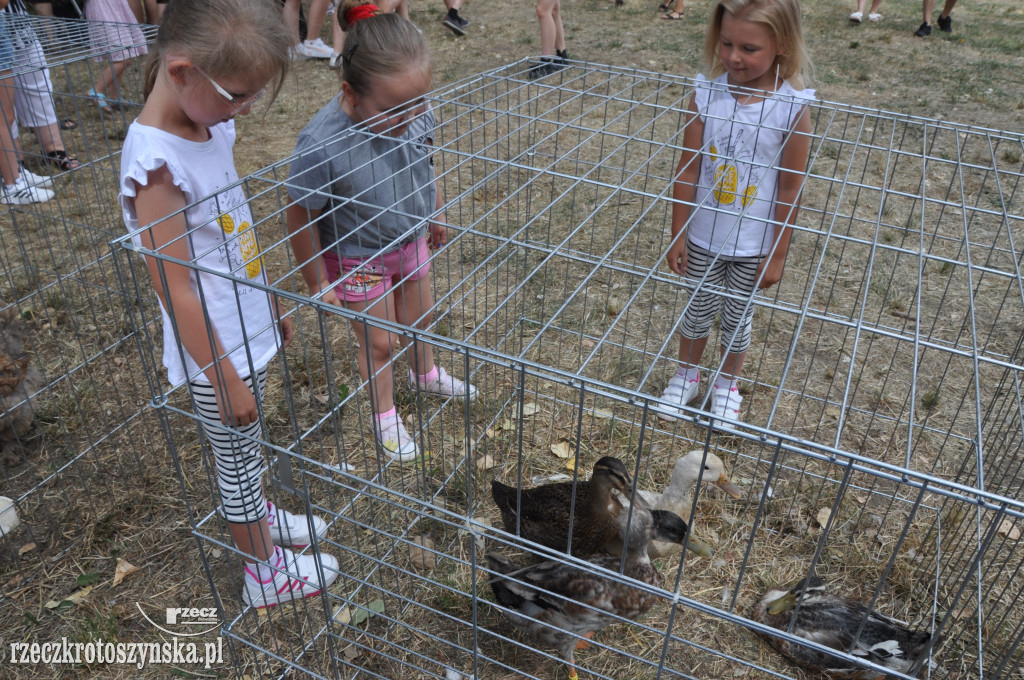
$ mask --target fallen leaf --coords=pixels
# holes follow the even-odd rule
[[[116,586],[127,577],[140,569],[122,558],[118,558],[116,563],[114,576],[112,585]]]
[[[576,472],[577,462],[577,457],[570,457],[566,462],[564,467],[572,472]]]
[[[868,498],[869,497],[865,494],[856,494],[852,497],[859,503],[863,504],[867,502]]]
[[[477,459],[476,465],[478,469],[483,470],[487,470],[492,468],[496,466],[496,461],[495,456],[489,454],[485,454]]]
[[[816,518],[819,525],[823,528],[828,524],[831,514],[830,508],[823,508],[818,511]]]
[[[94,586],[87,586],[60,601],[52,600],[46,602],[45,607],[49,609],[56,609],[64,602],[69,602],[72,604],[78,604],[89,595]]]
[[[572,454],[570,443],[567,441],[563,441],[551,446],[551,452],[556,456],[563,459],[569,458]]]
[[[841,414],[840,408],[833,406],[829,406],[825,408],[825,414],[829,416],[834,420],[838,420]]]
[[[1016,527],[1014,523],[1007,519],[1003,519],[997,530],[999,534],[1005,538],[1016,541],[1020,539],[1021,535],[1020,529]]]
[[[358,658],[359,652],[358,648],[354,645],[347,645],[343,650],[343,654],[350,662]]]
[[[489,428],[485,431],[485,435],[489,438],[493,438],[496,436],[496,432],[493,428]]]
[[[348,625],[351,621],[351,612],[347,605],[336,610],[334,614],[334,620],[344,625]]]
[[[513,430],[513,424],[510,419],[506,419],[500,425],[501,429],[506,430]]]
[[[436,557],[432,551],[434,547],[433,541],[429,536],[415,536],[413,540],[415,545],[410,546],[410,560],[414,567],[422,571],[433,569],[436,565]]]
[[[525,417],[533,415],[539,412],[539,406],[534,402],[525,402],[522,406],[522,417]],[[518,405],[513,408],[513,415],[518,418],[519,414],[519,410]]]
[[[321,405],[327,405],[329,401],[328,396],[324,395],[318,395],[314,397],[315,401]]]
[[[18,555],[21,556],[28,552],[34,550],[37,546],[35,542],[31,542],[25,544],[18,549]]]
[[[588,339],[585,339],[581,341],[582,346],[588,348],[592,348],[596,345],[593,341]]]

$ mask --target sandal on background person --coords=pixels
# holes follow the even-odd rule
[[[60,130],[65,131],[75,130],[78,126],[77,122],[71,118],[66,118],[59,121],[59,126]]]
[[[105,94],[97,92],[95,89],[90,89],[88,95],[96,104],[99,110],[103,114],[113,114],[113,109]]]
[[[76,157],[69,155],[65,149],[56,149],[45,153],[45,158],[46,162],[58,168],[61,172],[65,172],[76,169],[80,166],[80,162]]]
[[[676,20],[681,20],[685,19],[685,13],[672,10],[666,14],[662,15],[660,19],[673,21]]]

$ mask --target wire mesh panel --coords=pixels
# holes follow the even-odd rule
[[[118,281],[116,260],[127,258],[122,249],[111,251],[109,240],[124,229],[116,198],[121,134],[133,113],[130,107],[104,119],[87,95],[100,68],[110,66],[111,47],[91,48],[85,22],[5,14],[5,29],[16,38],[17,61],[12,76],[1,83],[21,96],[26,82],[33,86],[45,67],[31,39],[46,50],[53,86],[51,94],[32,92],[55,106],[56,119],[72,118],[78,127],[61,133],[68,152],[78,157],[81,167],[52,177],[54,196],[48,202],[9,206],[0,220],[0,358],[5,376],[0,393],[0,494],[10,502],[0,543],[0,600],[40,573],[39,565],[64,553],[80,541],[107,540],[146,485],[148,475],[139,463],[161,440],[159,423],[147,405],[153,391],[143,383],[147,375],[139,370],[135,346],[137,324],[128,319],[137,301],[126,301]],[[43,174],[45,133],[37,139],[22,138],[26,167]],[[132,65],[121,79],[123,98],[141,102],[140,65]]]
[[[768,630],[750,618],[763,593],[815,573],[831,591],[932,635],[908,670],[874,669],[900,677],[1012,678],[1021,673],[1020,504],[1022,283],[1019,271],[1024,140],[1018,135],[827,103],[813,104],[809,168],[783,281],[754,298],[754,335],[741,381],[741,422],[728,435],[710,428],[706,389],[675,423],[662,421],[651,411],[678,365],[676,327],[689,298],[687,286],[664,265],[675,172],[692,80],[581,63],[533,82],[523,61],[438,90],[429,97],[440,122],[433,139],[439,186],[445,197],[450,241],[430,258],[434,313],[403,325],[394,309],[376,316],[309,298],[288,243],[288,160],[242,180],[255,212],[259,247],[246,260],[269,273],[269,290],[293,306],[296,338],[271,364],[272,380],[263,407],[265,458],[280,503],[325,517],[331,526],[315,548],[340,557],[340,578],[319,596],[260,612],[238,605],[241,563],[221,525],[212,468],[190,454],[197,423],[182,389],[157,394],[208,569],[243,674],[400,677],[559,677],[562,653],[516,631],[491,593],[485,552],[498,551],[525,567],[532,552],[594,572],[594,566],[538,547],[501,527],[489,489],[493,478],[524,487],[560,472],[583,481],[601,456],[617,456],[640,488],[663,490],[676,461],[694,448],[718,456],[743,498],[727,499],[698,474],[686,499],[693,535],[713,544],[712,558],[670,556],[654,562],[665,578],[639,582],[623,568],[600,574],[629,593],[652,592],[658,599],[642,619],[605,628],[575,660],[587,677],[806,677],[753,633]],[[404,387],[412,341],[432,346],[437,362],[476,386],[480,395],[469,404]],[[375,380],[395,382],[395,403],[424,455],[412,462],[395,461],[374,438]],[[369,346],[359,324],[393,333],[392,373],[360,378],[354,366]],[[700,362],[708,379],[722,370],[717,349]],[[871,665],[848,644],[834,663]],[[815,647],[792,631],[776,634],[798,648]],[[147,279],[134,259],[131,287]],[[133,247],[163,263],[166,254]]]

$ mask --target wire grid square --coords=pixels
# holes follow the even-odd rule
[[[267,458],[282,503],[308,507],[332,523],[319,548],[342,558],[339,581],[320,597],[258,614],[237,608],[240,565],[219,522],[209,464],[203,485],[184,484],[200,543],[230,556],[206,561],[245,672],[333,677],[513,673],[550,678],[549,655],[510,629],[490,600],[481,558],[485,549],[517,550],[522,540],[495,529],[497,514],[487,495],[492,476],[526,483],[564,468],[552,448],[567,443],[583,475],[601,454],[622,457],[647,489],[663,485],[674,459],[694,447],[723,456],[747,497],[727,502],[710,490],[696,500],[695,532],[713,538],[717,555],[709,564],[687,560],[665,563],[664,601],[626,637],[613,628],[598,636],[595,653],[576,655],[580,667],[597,678],[647,672],[677,677],[800,673],[749,635],[749,609],[765,590],[816,571],[839,591],[942,637],[933,659],[951,677],[1011,677],[1019,671],[1020,590],[1012,581],[1022,559],[1011,529],[1020,522],[1020,330],[1024,308],[1016,237],[1022,224],[1020,136],[826,102],[814,104],[809,170],[783,282],[755,299],[755,334],[743,382],[743,424],[728,438],[709,430],[703,400],[675,424],[660,423],[650,410],[676,365],[674,327],[689,297],[684,284],[663,266],[674,175],[692,80],[584,63],[532,83],[521,61],[434,91],[429,98],[438,116],[434,155],[452,240],[431,259],[435,306],[431,324],[418,328],[331,307],[307,297],[287,242],[287,160],[241,180],[252,204],[270,291],[295,304],[296,340],[271,366],[275,376],[264,405]],[[367,350],[345,319],[354,319],[433,346],[440,362],[481,389],[473,405],[439,402],[396,386],[396,402],[430,458],[410,465],[390,461],[372,441],[368,388],[354,373],[355,353]],[[182,393],[159,394],[172,448],[188,446],[191,415]],[[702,365],[709,376],[720,370],[716,353],[708,352]],[[397,352],[396,384],[409,363]]]

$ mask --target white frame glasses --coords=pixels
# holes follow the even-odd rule
[[[239,96],[233,95],[215,81],[200,68],[195,66],[196,70],[212,85],[217,92],[222,97],[237,110],[254,103],[263,97],[266,93],[266,88],[263,88],[249,95],[243,96]]]

